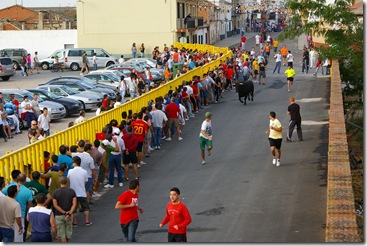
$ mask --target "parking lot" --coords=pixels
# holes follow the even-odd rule
[[[22,78],[20,70],[17,70],[16,74],[7,81],[0,81],[0,89],[20,89],[33,88],[37,87],[41,83],[46,82],[53,78],[60,76],[80,76],[78,71],[72,71],[67,69],[62,72],[55,73],[48,70],[40,70],[39,74],[36,73]],[[14,151],[19,149],[28,145],[27,131],[23,129],[23,134],[19,134],[17,135],[13,134],[14,138],[9,140],[5,143],[3,139],[0,139],[0,156],[3,156],[8,151]],[[59,120],[51,122],[51,134],[58,130],[62,130],[65,129],[70,121],[73,121],[79,116],[76,114],[69,117]],[[95,110],[86,113],[86,117],[89,118],[95,116]]]

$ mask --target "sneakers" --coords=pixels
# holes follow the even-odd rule
[[[141,179],[142,178],[139,177],[135,178],[136,180],[140,181]]]
[[[287,137],[286,141],[289,142],[291,142],[291,139]]]
[[[140,163],[141,165],[145,165],[148,164],[142,161]]]
[[[181,137],[178,138],[179,142],[180,141],[184,139]]]
[[[171,141],[171,137],[169,137],[164,140],[168,141]]]
[[[202,160],[201,164],[204,165],[206,164],[206,161],[204,160]]]
[[[141,168],[141,165],[139,164],[136,165],[138,166],[136,167]]]
[[[102,195],[97,192],[93,192],[92,196],[99,197]]]
[[[153,148],[150,146],[148,146],[148,151],[154,151],[155,148]]]
[[[277,160],[275,156],[273,156],[273,161],[272,162],[274,166],[277,162]]]
[[[125,181],[129,181],[129,178],[125,178]]]
[[[73,228],[76,228],[77,227],[77,223],[72,223]]]
[[[88,226],[92,225],[92,222],[91,221],[87,221],[86,220],[85,225]]]
[[[119,187],[123,187],[123,183],[121,183],[123,182],[119,183]]]
[[[167,138],[168,137],[164,136],[160,139],[164,139],[163,140]]]
[[[114,186],[115,185],[108,184],[103,187],[105,188],[113,188]]]
[[[276,164],[276,166],[280,166],[280,161],[281,160],[277,159]]]
[[[157,146],[157,149],[160,150],[162,148],[159,146]]]

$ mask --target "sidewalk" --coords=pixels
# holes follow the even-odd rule
[[[225,47],[238,46],[240,41],[241,35],[242,34],[237,34],[225,39],[218,42],[214,44],[214,46],[219,47]],[[248,40],[254,38],[256,34],[256,33],[251,32],[249,33],[245,33],[245,36]]]

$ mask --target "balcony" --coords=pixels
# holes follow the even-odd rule
[[[176,21],[176,28],[178,32],[183,32],[196,30],[197,28],[204,27],[204,21],[203,17],[199,17],[191,16],[191,18],[188,18],[187,21],[186,26],[184,23],[184,18],[178,18]]]

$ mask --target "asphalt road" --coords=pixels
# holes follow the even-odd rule
[[[255,98],[245,106],[239,102],[234,92],[225,92],[224,97],[219,103],[208,106],[187,123],[183,131],[183,141],[164,142],[161,150],[154,151],[149,159],[144,160],[148,163],[138,170],[142,178],[139,205],[144,209],[137,232],[137,238],[140,243],[152,243],[167,242],[167,225],[162,229],[158,227],[163,218],[170,188],[177,185],[181,191],[181,199],[189,208],[193,220],[188,229],[188,241],[214,243],[323,243],[325,236],[327,137],[329,99],[329,78],[315,78],[310,74],[301,75],[300,65],[295,67],[297,74],[291,93],[288,94],[283,66],[280,75],[271,73],[275,62],[271,59],[268,68],[266,85],[255,84]],[[102,196],[96,199],[90,216],[93,223],[89,228],[83,224],[83,214],[78,215],[78,225],[71,239],[71,243],[118,243],[125,242],[119,224],[119,211],[114,209],[117,197],[128,188],[125,181],[125,186],[107,190],[101,189]],[[283,126],[283,138],[285,139],[288,120],[287,109],[290,96],[294,96],[301,107],[304,141],[298,142],[295,131],[291,144],[283,141],[282,150],[281,167],[273,166],[267,137],[264,133],[268,126],[270,111],[275,111]],[[200,127],[206,111],[212,112],[213,138],[214,149],[205,166],[201,165],[198,139]],[[0,82],[0,89],[15,85],[24,88],[43,82],[43,77],[51,72],[43,71],[42,75],[34,75],[34,79],[16,77],[8,82]],[[65,127],[70,119],[66,119],[58,124]],[[291,42],[286,44],[295,50],[296,44]],[[24,134],[7,143],[17,142]],[[299,52],[293,52],[299,60]],[[253,45],[252,38],[247,45]],[[51,126],[56,128],[57,122]],[[4,144],[0,144],[2,152]]]
[[[193,220],[188,229],[188,241],[194,243],[204,242],[209,243],[323,243],[325,236],[327,137],[329,78],[315,78],[309,74],[302,75],[298,65],[296,69],[298,74],[291,93],[288,93],[284,74],[274,75],[268,70],[267,85],[255,85],[255,99],[245,106],[239,102],[234,92],[225,92],[224,99],[217,104],[208,106],[193,119],[189,121],[183,130],[183,141],[164,142],[162,150],[153,152],[150,158],[145,160],[148,164],[139,169],[142,178],[139,205],[145,210],[141,216],[136,238],[142,243],[167,242],[167,226],[162,229],[158,226],[163,218],[170,188],[176,186],[180,188],[182,201],[188,206]],[[117,187],[110,190],[102,189],[103,196],[95,200],[95,204],[91,213],[92,227],[83,226],[83,215],[78,216],[79,227],[74,230],[72,242],[79,243],[116,243],[125,242],[119,224],[119,211],[114,209],[117,197],[128,188],[127,182],[123,188]],[[294,131],[294,142],[282,144],[281,167],[273,166],[267,138],[265,134],[269,122],[268,113],[275,110],[283,126],[284,139],[288,121],[287,110],[289,96],[294,96],[302,109],[304,142],[299,142]],[[206,111],[212,112],[213,138],[214,149],[205,166],[201,165],[198,140],[199,130]],[[269,68],[275,66],[271,60]]]

